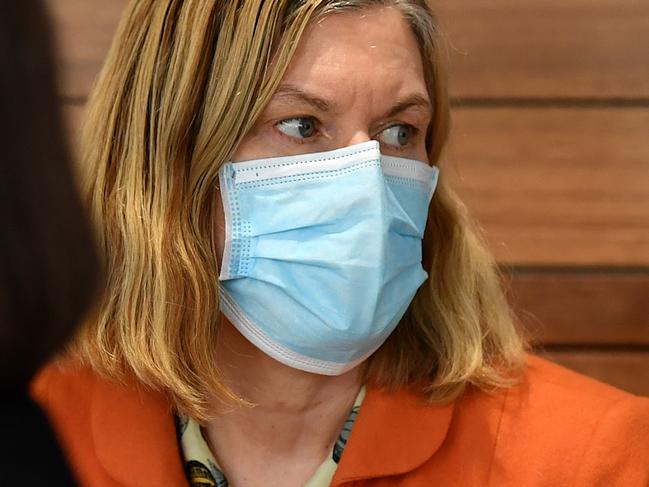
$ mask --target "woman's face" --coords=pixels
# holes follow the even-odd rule
[[[383,7],[331,15],[312,25],[305,33],[279,87],[256,124],[243,140],[231,159],[236,162],[254,159],[328,151],[374,139],[380,142],[382,153],[427,162],[425,139],[431,119],[431,105],[425,82],[421,57],[415,36],[398,8]],[[219,232],[217,245],[221,256],[223,251],[223,210],[219,207],[217,218]]]

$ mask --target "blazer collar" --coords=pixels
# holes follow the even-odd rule
[[[184,473],[180,451],[178,446],[174,418],[169,403],[163,395],[130,381],[125,384],[119,384],[104,380],[95,381],[92,395],[91,428],[97,456],[100,463],[112,478],[125,487],[149,487],[153,485],[164,485],[189,487]]]
[[[154,485],[188,486],[181,459],[172,410],[164,395],[146,388],[132,381],[125,385],[99,379],[94,383],[91,425],[98,460],[112,478],[125,487],[147,487]],[[450,425],[454,408],[453,404],[437,407],[428,405],[415,394],[407,390],[391,392],[369,387],[339,466],[332,483],[333,487],[349,481],[402,474],[413,470],[431,458],[443,443]]]
[[[349,481],[403,474],[417,468],[433,456],[444,442],[452,420],[454,403],[450,403],[444,406],[432,406],[427,404],[416,394],[406,389],[394,393],[370,387],[355,424],[339,466],[331,485],[334,487]]]

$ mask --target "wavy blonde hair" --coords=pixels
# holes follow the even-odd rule
[[[215,250],[215,190],[219,169],[256,121],[276,89],[306,27],[322,16],[377,6],[399,8],[415,33],[424,61],[426,80],[435,113],[427,139],[430,162],[438,165],[450,125],[442,40],[434,17],[424,0],[132,0],[124,15],[112,47],[88,105],[82,141],[82,168],[85,192],[95,224],[108,278],[102,303],[78,336],[73,351],[98,371],[113,377],[134,373],[144,383],[167,392],[175,406],[199,419],[206,419],[208,398],[215,394],[225,400],[235,398],[222,382],[213,356],[219,318],[218,273],[220,257]],[[470,383],[485,388],[508,386],[524,362],[524,343],[515,327],[500,284],[497,267],[478,237],[462,204],[448,186],[443,174],[432,202],[424,243],[424,264],[430,277],[418,292],[401,324],[369,362],[366,377],[379,386],[394,388],[415,383],[430,401],[451,401]]]

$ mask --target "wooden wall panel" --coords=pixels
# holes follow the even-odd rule
[[[460,97],[487,98],[645,98],[649,97],[649,53],[646,46],[649,35],[649,0],[431,0],[438,13],[450,43],[449,52],[452,74],[451,85],[453,95]]]
[[[504,108],[466,108],[455,110],[453,134],[442,171],[451,179],[485,230],[493,251],[500,262],[515,265],[649,265],[649,109],[635,108],[615,109],[551,108],[540,109]]]
[[[565,345],[582,346],[586,345],[643,346],[649,346],[649,271],[613,271],[604,269],[562,270],[543,269],[515,270],[506,279],[509,297],[519,319],[535,341],[548,345]]]
[[[445,37],[449,40],[449,54],[452,73],[451,88],[453,96],[463,98],[540,98],[649,98],[649,57],[646,46],[649,35],[649,0],[501,0],[431,0],[442,22]],[[72,97],[86,96],[109,45],[118,20],[127,0],[47,0],[54,17],[62,48],[63,94]]]
[[[549,351],[542,354],[547,358],[574,370],[633,393],[640,395],[649,396],[649,352],[645,351],[638,352],[618,351],[585,351]]]

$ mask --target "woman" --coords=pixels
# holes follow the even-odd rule
[[[336,0],[276,1],[136,0],[128,8],[90,104],[84,141],[87,193],[106,260],[108,280],[102,305],[77,340],[75,362],[45,371],[34,390],[52,414],[83,486],[185,485],[278,486],[369,485],[645,485],[649,480],[649,403],[524,354],[524,342],[513,325],[492,261],[475,235],[464,209],[436,168],[447,135],[448,108],[439,32],[423,0]]]

